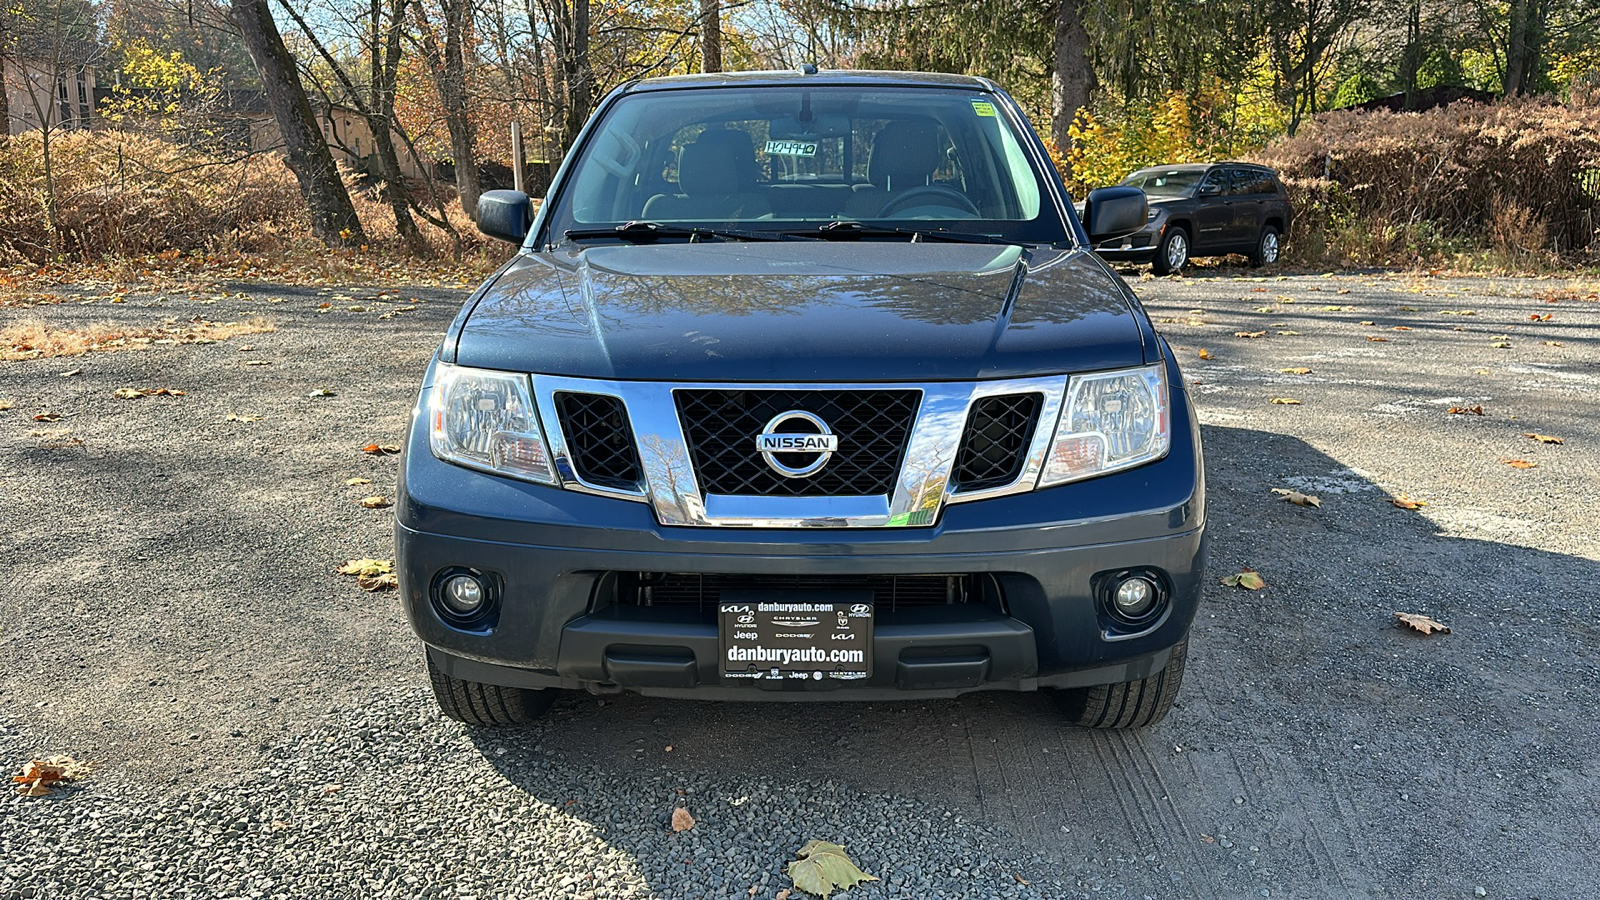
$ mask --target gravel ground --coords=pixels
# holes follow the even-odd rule
[[[1186,279],[1131,280],[1181,357],[1202,417],[1210,480],[1213,576],[1255,567],[1269,586],[1255,594],[1212,582],[1197,621],[1186,688],[1168,722],[1138,734],[1103,734],[1064,727],[1039,695],[987,695],[931,703],[780,705],[567,697],[540,726],[479,732],[439,719],[424,691],[420,657],[392,595],[362,593],[332,570],[347,557],[391,555],[390,516],[357,501],[393,491],[394,459],[362,454],[364,444],[398,442],[421,369],[463,293],[231,284],[111,300],[97,288],[0,308],[0,327],[35,318],[59,327],[272,318],[277,330],[215,342],[1,364],[0,467],[0,764],[63,753],[95,762],[92,774],[46,798],[0,798],[0,897],[260,896],[772,897],[789,884],[782,868],[806,839],[834,839],[880,881],[847,897],[1576,897],[1600,895],[1592,861],[1600,780],[1600,634],[1595,623],[1600,547],[1593,521],[1600,470],[1600,306],[1567,281],[1365,275],[1268,277],[1223,267]],[[1394,611],[1428,613],[1454,630],[1427,638],[1394,627]],[[1320,510],[1282,503],[1275,486],[1319,495]],[[126,387],[183,389],[184,395],[115,399]],[[665,824],[680,803],[699,823],[681,834]],[[1428,505],[1408,512],[1386,502],[1402,493]],[[1562,445],[1535,443],[1525,431],[1563,437]]]

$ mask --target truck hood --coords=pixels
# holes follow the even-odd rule
[[[793,241],[612,245],[524,255],[502,272],[469,311],[459,333],[455,357],[460,365],[579,377],[628,380],[830,382],[973,380],[1128,367],[1144,363],[1143,330],[1121,282],[1083,252],[953,243]]]

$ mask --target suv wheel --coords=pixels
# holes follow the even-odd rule
[[[549,709],[555,698],[555,691],[546,689],[527,689],[484,684],[455,678],[439,669],[431,655],[426,655],[430,682],[440,709],[448,717],[475,726],[505,726],[531,723],[539,718]]]
[[[1278,261],[1281,251],[1281,243],[1280,234],[1275,226],[1267,225],[1261,231],[1254,251],[1250,257],[1250,263],[1252,267],[1260,267],[1274,264]]]
[[[1187,639],[1174,646],[1170,659],[1162,671],[1146,678],[1126,682],[1060,691],[1057,698],[1066,716],[1075,724],[1086,727],[1110,729],[1128,729],[1153,725],[1163,720],[1170,710],[1181,685],[1185,665]]]
[[[1180,272],[1188,262],[1190,246],[1188,233],[1181,227],[1168,228],[1159,245],[1153,259],[1153,272],[1158,275],[1165,275]]]

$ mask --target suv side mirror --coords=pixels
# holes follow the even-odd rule
[[[1209,197],[1221,195],[1222,191],[1221,186],[1215,183],[1208,183],[1201,186],[1196,193],[1196,197]]]
[[[1097,189],[1090,192],[1085,202],[1084,224],[1093,245],[1139,231],[1147,222],[1148,199],[1140,188],[1116,186]]]
[[[490,190],[479,196],[476,212],[477,225],[480,231],[488,236],[520,245],[526,236],[531,224],[532,216],[531,200],[526,193],[510,190]]]

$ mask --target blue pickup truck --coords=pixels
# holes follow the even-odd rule
[[[520,192],[490,191],[478,201],[479,228],[521,250],[466,301],[426,371],[406,444],[396,513],[401,592],[444,714],[478,725],[518,724],[541,714],[562,689],[728,700],[805,701],[950,697],[978,690],[1053,691],[1069,720],[1092,727],[1135,728],[1162,720],[1177,696],[1204,569],[1205,490],[1199,429],[1175,359],[1133,294],[1090,248],[1146,225],[1146,195],[1121,186],[1091,193],[1081,220],[1025,115],[1002,89],[981,77],[815,70],[676,77],[627,83],[600,102],[537,209]]]

